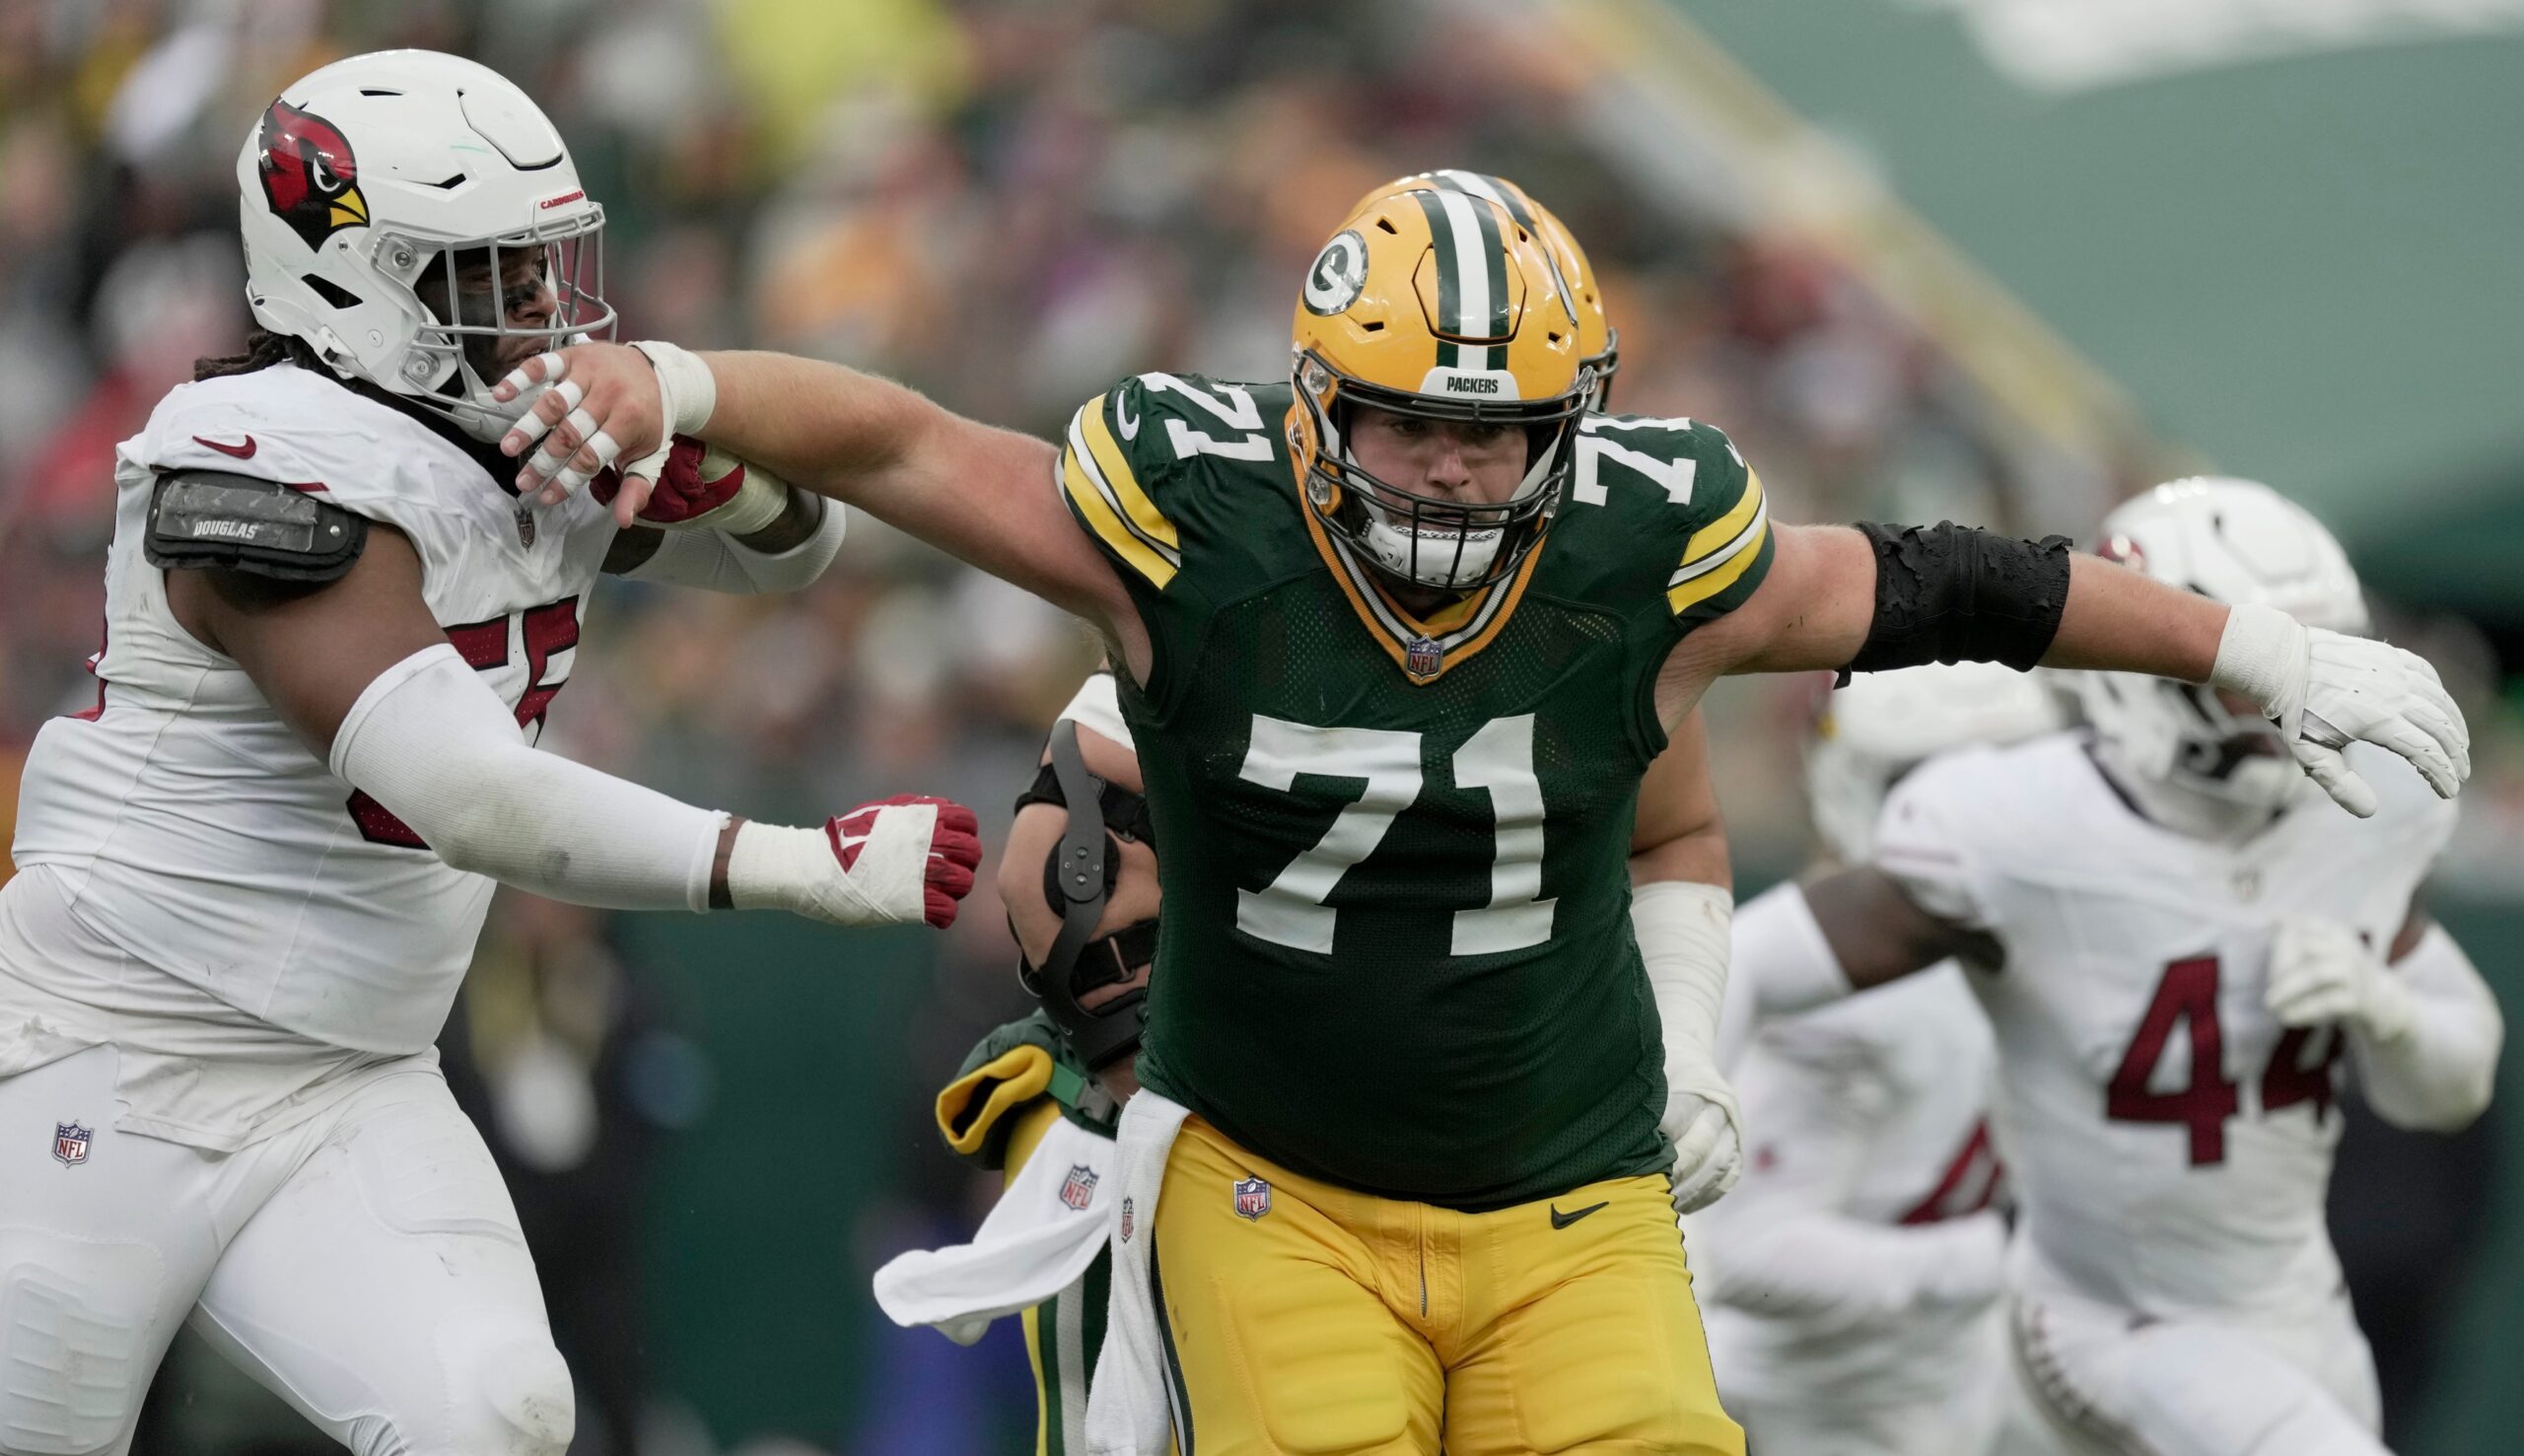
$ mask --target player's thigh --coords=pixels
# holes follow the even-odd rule
[[[1428,1344],[1396,1318],[1375,1288],[1375,1269],[1360,1240],[1302,1195],[1293,1179],[1272,1178],[1267,1212],[1249,1217],[1237,1213],[1235,1184],[1263,1170],[1203,1125],[1189,1123],[1170,1155],[1155,1223],[1155,1268],[1169,1361],[1188,1407],[1190,1437],[1178,1432],[1179,1449],[1213,1456],[1437,1456],[1442,1377]]]
[[[2030,1388],[2070,1450],[2146,1452],[2151,1456],[2386,1456],[2386,1449],[2361,1420],[2341,1404],[2314,1374],[2245,1330],[2192,1321],[2160,1321],[2130,1329],[2124,1320],[2054,1319],[2031,1327],[2032,1344],[2022,1356]]]
[[[1467,1309],[1493,1309],[1448,1370],[1446,1430],[1448,1456],[1505,1456],[1508,1453],[1616,1452],[1742,1455],[1745,1437],[1719,1404],[1689,1270],[1664,1177],[1647,1176],[1597,1182],[1553,1200],[1478,1215],[1465,1221],[1462,1258]]]
[[[574,1401],[569,1375],[552,1343],[536,1275],[508,1194],[477,1133],[433,1071],[383,1075],[332,1113],[320,1144],[233,1240],[202,1293],[194,1325],[209,1341],[360,1456],[560,1456],[574,1429]]]
[[[116,1052],[105,1045],[0,1080],[0,1451],[13,1456],[56,1456],[124,1449],[151,1376],[218,1254],[217,1209],[224,1159],[179,1144],[114,1131]]]

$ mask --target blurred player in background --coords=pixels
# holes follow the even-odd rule
[[[1092,674],[1058,719],[1035,781],[1020,797],[1001,865],[998,888],[1022,957],[1023,980],[1045,1008],[985,1036],[936,1102],[940,1132],[953,1152],[1006,1177],[1006,1191],[969,1244],[902,1255],[876,1273],[878,1304],[900,1325],[928,1324],[968,1345],[1004,1314],[1021,1312],[1037,1390],[1037,1456],[1083,1456],[1088,1378],[1101,1346],[1109,1291],[1108,1212],[1118,1110],[1138,1088],[1134,1069],[1158,923],[1158,886],[1153,828],[1110,671]]]
[[[2307,793],[2265,722],[2226,693],[2099,672],[2079,679],[2093,732],[1959,752],[1927,763],[1893,790],[1868,860],[1791,891],[1771,934],[1738,946],[1744,975],[1768,1008],[1802,1006],[1958,957],[1991,1016],[1999,1050],[1996,1120],[2022,1222],[2010,1316],[2013,1358],[2036,1420],[2009,1437],[2023,1449],[2204,1456],[2369,1456],[2382,1450],[2372,1357],[2350,1310],[2323,1216],[2337,1138],[2336,1066],[2345,1051],[2376,1112],[2402,1128],[2457,1130],[2488,1105],[2503,1029],[2496,1004],[2467,957],[2414,898],[2451,830],[2455,811],[2399,776],[2378,776],[2379,809],[2361,823]],[[2237,607],[2276,608],[2342,634],[2368,628],[2360,588],[2336,540],[2309,515],[2257,482],[2195,479],[2160,487],[2107,517],[2104,550],[2155,578]]]
[[[502,449],[534,454],[518,483],[553,500],[616,455],[631,461],[616,515],[629,517],[671,435],[697,432],[1085,615],[1106,635],[1167,865],[1159,957],[1135,1094],[1119,1127],[1114,1300],[1087,1423],[1097,1450],[1419,1451],[1500,1452],[1621,1444],[1655,1451],[1740,1451],[1742,1434],[1718,1405],[1672,1213],[1718,1197],[1737,1166],[1733,1104],[1712,1047],[1727,953],[1727,872],[1641,783],[1718,674],[1969,659],[2159,672],[2246,692],[2329,791],[2362,813],[2376,801],[2340,747],[2380,738],[2449,797],[2469,770],[2461,718],[2424,663],[2392,648],[2309,630],[2277,611],[2226,607],[2068,550],[1956,527],[1773,527],[1758,481],[1721,432],[1696,421],[1592,415],[1573,316],[1536,236],[1492,200],[1441,188],[1400,194],[1344,221],[1301,281],[1288,380],[1244,385],[1158,373],[1125,380],[1076,412],[1064,449],[963,419],[869,375],[789,357],[587,344],[528,361],[496,394],[559,381],[584,394],[538,400]]]
[[[237,161],[250,301],[261,327],[244,358],[207,362],[120,451],[97,707],[44,727],[26,766],[13,879],[0,893],[0,1452],[120,1452],[175,1327],[184,1319],[326,1432],[366,1456],[559,1454],[572,1438],[573,1399],[511,1202],[476,1132],[451,1099],[432,1047],[472,952],[496,879],[580,904],[628,909],[780,908],[843,925],[947,923],[979,858],[970,811],[935,799],[868,806],[809,830],[761,825],[684,804],[532,748],[580,639],[583,602],[600,569],[741,591],[805,585],[839,542],[841,512],[684,444],[646,524],[625,530],[593,499],[537,513],[491,472],[506,416],[484,384],[534,351],[609,327],[597,254],[603,222],[551,124],[520,90],[469,60],[403,50],[342,60],[302,80],[267,109]]]
[[[1735,958],[1719,1059],[1740,1099],[1749,1132],[1745,1177],[1730,1195],[1690,1220],[1718,1387],[1756,1451],[1784,1456],[1979,1456],[1997,1436],[2007,1376],[1998,1306],[2006,1229],[1996,1203],[2002,1179],[1985,1121],[1996,1055],[1987,1021],[1952,963],[1869,995],[1765,1023],[1739,1046],[1760,971],[1794,887],[1781,886],[1744,904],[1734,921]],[[2061,727],[2062,711],[2044,681],[1989,663],[1958,663],[1860,676],[1831,695],[1806,745],[1806,779],[1815,826],[1830,863],[1864,865],[1884,796],[1924,759],[1966,744],[2014,742]]]

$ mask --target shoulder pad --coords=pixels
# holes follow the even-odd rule
[[[1286,479],[1274,441],[1287,407],[1286,387],[1214,381],[1202,377],[1153,373],[1127,378],[1075,412],[1064,436],[1059,479],[1074,516],[1124,575],[1162,591],[1182,567],[1183,523],[1198,505],[1185,490],[1217,469],[1265,470]]]
[[[364,519],[281,482],[213,470],[183,469],[159,474],[154,487],[143,547],[147,561],[163,569],[225,567],[284,582],[330,582],[345,576],[364,548],[369,522]]]

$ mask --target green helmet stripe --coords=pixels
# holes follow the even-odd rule
[[[1459,309],[1457,256],[1453,225],[1438,195],[1431,191],[1419,191],[1412,194],[1423,211],[1431,232],[1433,251],[1436,259],[1438,293],[1437,321],[1441,330],[1450,331],[1450,323]],[[1460,347],[1439,339],[1436,364],[1439,367],[1460,367]]]

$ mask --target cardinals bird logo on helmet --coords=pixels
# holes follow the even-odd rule
[[[357,166],[347,139],[331,122],[277,100],[265,113],[259,134],[261,186],[272,211],[291,227],[312,250],[341,228],[367,225],[370,216],[366,201],[357,188]]]

